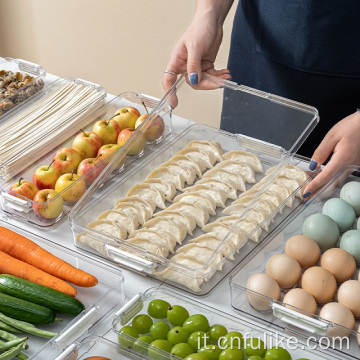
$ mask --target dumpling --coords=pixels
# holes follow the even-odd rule
[[[147,179],[141,182],[144,184],[148,184],[156,188],[160,192],[164,195],[165,200],[170,201],[172,201],[173,197],[175,196],[177,191],[173,183],[164,181],[160,178],[154,178],[150,179]]]
[[[233,160],[225,160],[220,163],[216,165],[216,168],[220,168],[232,172],[238,172],[244,179],[247,183],[254,183],[256,182],[255,177],[255,172],[253,168],[249,165],[245,163],[240,162]]]
[[[260,160],[256,155],[249,152],[247,152],[239,150],[231,150],[224,154],[223,157],[224,160],[235,160],[241,162],[246,163],[251,166],[254,170],[255,172],[259,172],[259,173],[263,172],[263,168]]]
[[[298,167],[293,165],[286,165],[280,169],[280,174],[283,175],[288,178],[296,180],[300,186],[308,179],[309,175],[304,171]],[[273,167],[268,169],[265,174],[269,175],[279,166],[277,165]]]
[[[249,195],[250,190],[249,190],[246,192],[241,194],[238,199],[231,203],[233,204],[230,205],[241,205],[248,206],[250,203],[254,198],[254,196],[250,193]]]
[[[155,212],[156,206],[156,202],[150,199],[143,199],[138,196],[138,195],[134,195],[132,196],[128,196],[121,199],[117,200],[115,204],[115,209],[117,205],[118,204],[122,202],[130,202],[136,205],[142,206],[143,207],[149,211],[149,214],[151,211],[151,217],[150,215],[151,218],[154,210]]]
[[[237,191],[235,187],[231,186],[231,184],[222,182],[222,181],[216,179],[206,178],[205,179],[201,179],[195,184],[204,184],[209,187],[216,190],[221,190],[226,194],[227,198],[233,199],[233,200],[237,199]]]
[[[234,231],[238,231],[236,230],[239,229],[243,231],[245,235],[255,242],[258,242],[260,238],[262,231],[261,227],[259,229],[256,222],[245,219],[241,219],[234,227]]]
[[[246,219],[259,225],[261,224],[261,227],[266,231],[270,230],[269,229],[269,226],[270,220],[267,220],[265,223],[264,221],[268,216],[270,214],[267,214],[259,209],[258,210],[252,209],[251,209],[244,215],[244,219]]]
[[[217,250],[223,239],[215,234],[208,233],[210,234],[203,234],[197,237],[190,240],[188,241],[191,243],[196,243],[198,247],[199,246],[203,246],[208,248],[214,251]]]
[[[129,190],[126,195],[128,198],[128,196],[137,195],[141,196],[141,198],[145,199],[149,199],[155,202],[157,207],[161,208],[162,209],[166,208],[165,202],[165,198],[163,194],[153,186],[149,184],[143,183],[138,183],[140,184],[135,185],[131,188]]]
[[[224,239],[231,227],[230,225],[220,223],[216,221],[205,225],[202,229],[203,231],[207,233],[211,232],[213,233],[221,239]]]
[[[197,162],[190,158],[183,155],[175,155],[169,159],[169,161],[173,161],[175,162],[182,167],[190,170],[194,170],[196,174],[200,179],[202,175],[202,172]]]
[[[117,222],[114,222],[110,220],[96,220],[94,221],[93,221],[88,224],[88,228],[95,230],[108,235],[112,237],[113,238],[126,239],[127,237],[127,230],[125,226]]]
[[[229,215],[231,216],[226,216],[218,218],[215,222],[216,223],[221,223],[223,224],[232,226],[233,225],[238,221],[240,217],[237,215]]]
[[[177,219],[177,220],[182,222],[185,227],[188,234],[192,235],[192,231],[194,230],[196,226],[196,222],[193,216],[185,211],[180,212],[178,211],[165,209],[155,214],[154,217],[158,217],[165,218],[167,217],[171,219]]]
[[[270,215],[276,208],[276,206],[268,200],[262,199],[262,197],[261,197],[250,207],[253,209],[260,211],[262,211],[268,215]]]
[[[221,207],[223,208],[225,207],[225,203],[227,199],[226,193],[222,190],[216,189],[218,190],[216,190],[205,184],[197,184],[185,189],[184,193],[191,192],[199,192],[207,194],[215,200],[216,204],[217,207]]]
[[[177,155],[183,155],[193,160],[197,163],[203,173],[207,168],[211,169],[216,161],[215,156],[213,158],[206,152],[200,149],[193,147],[185,147],[185,148],[179,151]]]
[[[129,239],[135,238],[140,239],[145,239],[154,243],[161,247],[165,247],[169,252],[173,253],[176,246],[176,240],[174,236],[166,231],[159,229],[161,230],[151,229],[140,229],[135,231],[130,234]]]
[[[142,225],[149,219],[148,215],[149,215],[143,207],[133,204],[130,202],[121,202],[116,206],[115,210],[119,210],[124,211],[124,212],[137,218],[138,222]]]
[[[135,238],[137,237],[127,240],[127,242],[135,245],[145,249],[152,253],[153,254],[166,258],[169,254],[169,250],[163,246],[148,239],[140,238]],[[132,252],[129,250],[125,250],[130,252]]]
[[[272,183],[268,188],[269,191],[274,192],[278,194],[282,202],[288,199],[286,202],[286,206],[291,207],[294,199],[293,199],[292,195],[290,198],[289,196],[291,195],[291,191],[289,189],[282,185],[277,183]]]
[[[169,206],[167,210],[173,210],[181,212],[185,211],[193,216],[198,226],[202,227],[209,221],[210,217],[210,215],[208,211],[203,206],[196,204],[190,204],[184,203],[178,202],[180,203],[175,203]]]
[[[243,214],[243,212],[247,209],[247,205],[239,204],[232,204],[228,206],[221,212],[225,215],[235,215],[239,216]]]
[[[84,233],[83,233],[76,235],[76,241],[79,243],[86,245],[95,250],[102,255],[106,257],[110,257],[104,245],[104,242],[98,240],[92,237],[91,237]]]
[[[174,161],[167,161],[161,166],[164,166],[173,172],[176,173],[180,174],[188,185],[192,185],[194,183],[196,176],[196,171],[193,169],[185,168],[178,164]]]
[[[220,143],[213,141],[206,140],[202,141],[198,140],[192,140],[194,141],[190,141],[187,145],[187,147],[195,147],[204,150],[204,151],[213,153],[217,161],[221,161],[223,160],[222,156],[223,152],[223,150],[220,144]]]
[[[246,191],[245,183],[244,179],[239,173],[233,172],[215,167],[215,168],[212,169],[208,171],[203,175],[203,179],[206,178],[217,179],[226,183],[231,182],[235,186],[237,190],[244,191]]]
[[[274,181],[276,184],[280,184],[284,186],[288,189],[289,189],[291,193],[294,193],[296,197],[302,198],[302,193],[298,183],[295,179],[288,178],[284,176],[279,176],[275,178]]]
[[[101,220],[101,219],[114,221],[114,222],[118,223],[126,228],[127,232],[130,233],[138,228],[139,224],[137,219],[138,218],[131,215],[130,215],[123,211],[119,210],[113,210],[108,210],[99,215],[98,219]]]
[[[282,213],[282,209],[280,206],[280,205],[282,202],[282,200],[279,194],[275,192],[267,190],[265,190],[261,195],[260,199],[263,200],[269,201],[271,203],[277,208],[279,207],[279,212]]]
[[[153,214],[153,211],[151,207],[145,205],[141,202],[133,199],[128,201],[126,201],[126,199],[130,199],[131,197],[127,198],[124,198],[123,201],[117,201],[114,208],[116,211],[117,209],[122,210],[127,207],[131,206],[138,210],[141,215],[137,218],[142,217],[140,218],[145,220],[142,222],[144,222],[151,218]],[[142,223],[141,221],[143,221],[139,219],[139,222]]]
[[[190,204],[200,204],[206,208],[208,210],[209,214],[214,215],[216,214],[216,203],[214,199],[209,195],[205,193],[203,193],[192,191],[187,191],[175,197],[173,203],[182,202]]]
[[[173,236],[176,240],[177,243],[181,244],[184,239],[185,239],[187,232],[185,227],[182,222],[176,219],[165,218],[159,217],[155,217],[146,222],[143,226],[143,230],[145,228],[157,230],[157,229],[166,231],[167,232],[173,235]]]
[[[168,168],[166,166],[162,165],[152,171],[147,177],[147,179],[158,178],[159,178],[166,182],[170,182],[174,185],[177,190],[183,190],[183,189],[185,185],[185,178],[182,174],[178,173],[175,173]]]

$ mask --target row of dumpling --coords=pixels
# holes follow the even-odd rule
[[[261,162],[255,155],[239,151],[233,151],[224,155],[225,159],[221,161],[215,166],[204,174],[202,178],[194,185],[183,189],[183,193],[175,197],[172,204],[166,209],[156,213],[154,217],[143,224],[141,229],[132,232],[129,236],[129,242],[145,248],[150,251],[154,252],[154,247],[158,246],[155,253],[166,257],[171,253],[173,254],[177,244],[181,245],[187,234],[192,235],[196,225],[202,228],[206,225],[209,220],[211,215],[215,215],[217,207],[225,208],[225,203],[228,198],[237,198],[237,190],[246,190],[245,183],[255,183],[255,171],[262,171]],[[176,255],[171,259],[182,264],[183,257]]]
[[[207,224],[203,228],[204,234],[190,240],[190,243],[178,248],[177,253],[172,259],[188,267],[199,270],[197,276],[183,275],[169,268],[157,273],[158,275],[181,284],[196,292],[202,291],[200,287],[204,281],[208,281],[216,271],[222,271],[222,265],[217,266],[226,255],[228,260],[234,260],[234,252],[239,250],[245,243],[247,236],[254,241],[259,241],[262,230],[268,231],[269,222],[268,217],[275,209],[281,210],[280,205],[286,200],[285,205],[291,207],[295,196],[302,197],[300,187],[307,179],[307,174],[297,167],[286,165],[261,195],[255,200],[255,196],[262,185],[264,185],[275,168],[271,168],[266,172],[266,176],[251,189],[241,194],[237,200],[223,210],[225,216],[218,218],[215,222]],[[238,220],[249,205],[250,206],[243,219]]]
[[[213,168],[215,163],[222,160],[223,151],[219,143],[212,141],[195,141],[188,142],[187,146],[167,161],[159,166],[150,173],[145,180],[129,189],[125,197],[116,202],[114,208],[103,212],[99,215],[98,219],[89,223],[88,227],[95,230],[109,235],[113,238],[126,239],[130,233],[134,233],[139,227],[152,218],[156,208],[162,209],[166,209],[166,201],[172,202],[172,201],[178,190],[183,191],[186,185],[192,185],[197,177],[201,178],[204,171]],[[173,244],[172,236],[162,231],[159,237],[157,232],[153,231],[150,237],[150,229],[148,235],[151,240],[158,237],[159,243],[164,242]],[[80,234],[76,239],[80,242],[85,243],[98,251],[102,247],[84,234]],[[154,243],[149,250],[157,254],[163,255],[167,255],[166,246],[159,251]],[[139,241],[133,238],[132,242],[140,246],[145,244],[144,241]],[[146,244],[148,249],[151,244]]]

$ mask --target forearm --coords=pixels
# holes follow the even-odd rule
[[[222,26],[231,7],[233,3],[233,0],[197,0],[196,4],[195,17],[196,18],[210,17],[214,21],[218,23],[218,24]]]

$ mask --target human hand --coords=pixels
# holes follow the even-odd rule
[[[304,191],[304,197],[307,198],[319,188],[328,182],[339,170],[348,165],[360,165],[360,112],[356,111],[356,112],[348,116],[332,127],[313,154],[309,169],[313,171],[324,163],[331,153],[333,153],[330,160],[321,171],[306,187]]]

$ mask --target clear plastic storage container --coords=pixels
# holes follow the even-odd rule
[[[64,315],[57,315],[63,321],[57,321],[50,325],[36,326],[45,330],[59,333],[70,324],[84,318],[89,310],[95,304],[101,299],[105,299],[109,291],[114,296],[111,300],[115,305],[119,305],[124,301],[125,297],[123,286],[124,277],[119,269],[112,269],[100,262],[96,262],[75,251],[67,249],[63,246],[57,245],[41,237],[29,234],[19,229],[4,223],[0,221],[0,225],[5,227],[19,234],[24,236],[33,241],[44,249],[75,267],[85,271],[97,277],[99,283],[93,287],[84,287],[74,286],[77,291],[76,298],[84,304],[85,310],[76,317],[72,318]],[[23,351],[26,355],[31,357],[39,351],[47,342],[52,341],[51,339],[38,337],[26,334],[29,338],[27,341],[29,345],[28,349]],[[105,303],[110,307],[110,302]],[[75,340],[78,335],[73,335]],[[91,320],[94,321],[94,316]]]
[[[231,150],[245,151],[257,156],[265,172],[271,168],[272,172],[263,185],[261,190],[271,185],[273,178],[279,175],[286,164],[302,167],[305,171],[308,166],[308,160],[293,155],[319,120],[314,108],[226,81],[220,82],[210,78],[218,89],[213,91],[221,91],[225,88],[232,92],[224,101],[224,105],[233,109],[236,114],[236,118],[262,122],[265,127],[272,127],[272,118],[282,119],[276,123],[283,127],[279,132],[287,131],[285,125],[294,120],[297,124],[296,134],[289,132],[283,142],[272,144],[240,134],[233,134],[204,125],[192,125],[180,134],[161,144],[153,155],[148,157],[144,162],[138,163],[131,173],[124,173],[112,178],[105,186],[101,186],[104,179],[97,180],[70,213],[70,220],[76,246],[89,255],[107,259],[114,267],[118,264],[197,295],[205,295],[210,291],[238,264],[261,243],[265,236],[288,216],[290,212],[302,202],[301,196],[295,197],[306,183],[301,181],[276,207],[263,222],[259,224],[230,251],[223,256],[227,246],[241,231],[242,221],[247,215],[239,216],[231,228],[221,239],[221,243],[214,250],[206,263],[196,267],[173,260],[172,255],[166,256],[157,254],[129,241],[114,233],[94,229],[93,224],[99,215],[114,208],[116,201],[124,199],[129,189],[143,181],[149,174],[182,150],[192,141],[210,141],[218,143],[225,153]],[[174,103],[174,96],[185,79],[182,78],[156,108],[153,116],[164,106]],[[190,240],[203,234],[203,230],[197,225],[192,235],[187,235],[181,245],[190,244]],[[208,224],[222,217],[221,208],[217,207],[216,212],[210,218]],[[257,183],[264,177],[264,173],[255,173],[255,179]],[[270,223],[268,229],[260,234],[263,223]],[[171,278],[161,271],[171,271]],[[259,194],[258,190],[253,195],[255,201]],[[253,184],[246,184],[246,190],[250,189]],[[104,172],[111,172],[112,164]],[[194,105],[196,102],[196,92],[194,92]],[[180,246],[171,249],[177,251]],[[225,206],[232,202],[227,200]],[[196,187],[199,176],[195,180]],[[166,201],[168,207],[172,203]],[[199,188],[195,191],[203,192]],[[287,206],[291,202],[291,207]],[[274,222],[269,221],[274,218]]]
[[[20,59],[15,59],[8,57],[4,58],[0,57],[0,117],[13,111],[19,108],[20,105],[25,103],[44,87],[44,81],[46,74],[45,70],[39,65]]]
[[[239,317],[232,313],[225,313],[167,289],[157,288],[150,288],[146,292],[137,294],[122,306],[113,307],[111,302],[108,307],[101,300],[93,309],[98,312],[103,311],[100,319],[90,324],[79,340],[74,342],[67,330],[52,340],[31,359],[50,359],[67,360],[82,359],[92,355],[101,355],[113,359],[121,357],[128,358],[150,358],[147,353],[141,354],[131,347],[127,348],[119,345],[119,334],[122,327],[131,324],[132,319],[139,314],[146,314],[150,300],[161,299],[173,305],[180,305],[186,308],[190,315],[201,314],[207,318],[210,326],[217,324],[225,326],[228,331],[236,331],[241,333],[245,339],[256,338],[263,340],[268,348],[275,346],[285,347],[290,353],[293,359],[304,358],[313,360],[328,359],[349,359],[347,355],[343,356],[334,351],[308,347],[304,339],[298,338],[295,343],[293,335],[270,326],[258,325],[245,316]],[[130,344],[137,339],[121,334],[121,340],[128,340]],[[169,357],[168,353],[158,350],[156,355],[160,358]],[[58,340],[64,335],[68,340],[67,344]],[[75,322],[73,328],[77,327]],[[175,359],[179,357],[171,356]]]
[[[273,255],[284,253],[287,240],[293,236],[303,234],[303,223],[310,215],[321,213],[325,202],[332,198],[339,198],[342,187],[349,182],[360,184],[360,178],[353,175],[359,172],[359,167],[353,166],[348,166],[341,171],[310,199],[296,209],[275,231],[270,234],[256,251],[246,257],[237,272],[230,277],[231,296],[232,306],[246,317],[251,317],[256,321],[275,328],[296,334],[300,338],[311,338],[323,347],[334,348],[341,358],[358,359],[360,355],[359,341],[360,335],[358,318],[353,329],[344,327],[333,321],[325,320],[318,315],[323,305],[318,305],[315,316],[305,311],[299,314],[299,309],[294,306],[284,303],[283,299],[288,290],[281,290],[280,301],[272,299],[254,291],[247,289],[246,284],[249,277],[254,274],[266,272],[265,268],[268,261]],[[262,304],[268,304],[268,310],[262,311],[257,310],[248,302],[248,296]],[[351,279],[358,281],[358,268]],[[356,294],[350,295],[351,299],[357,299]],[[359,198],[357,194],[353,194],[353,199]],[[333,302],[338,300],[336,292]],[[356,229],[356,221],[351,229]],[[301,287],[301,281],[295,287]],[[329,289],[325,288],[321,291],[325,292]],[[336,285],[341,287],[341,282]],[[334,259],[334,266],[337,266]],[[345,333],[349,335],[344,337]]]
[[[6,173],[7,181],[2,183],[0,190],[0,201],[2,211],[8,216],[42,227],[52,226],[63,218],[75,204],[64,201],[63,210],[58,216],[46,216],[46,210],[52,207],[55,208],[59,206],[59,199],[68,189],[77,187],[79,183],[84,181],[88,187],[111,160],[114,156],[115,152],[109,155],[104,162],[100,162],[92,169],[75,181],[67,189],[62,191],[51,199],[44,202],[33,201],[21,196],[15,197],[10,187],[21,178],[32,182],[34,172],[41,166],[49,166],[56,151],[62,148],[71,148],[74,137],[80,133],[79,129],[86,131],[92,131],[94,125],[98,120],[110,119],[119,108],[130,106],[135,107],[142,114],[146,113],[144,103],[148,112],[156,107],[158,100],[146,95],[129,92],[123,93],[111,99],[108,96],[105,100],[99,87],[99,99],[93,104],[77,114],[71,119],[67,119],[64,115],[64,131],[57,142],[48,143],[37,151],[32,163],[27,163],[10,175]],[[164,108],[161,114],[166,127],[156,140],[150,141],[146,144],[145,149],[138,155],[126,156],[128,145],[121,147],[118,163],[109,178],[124,170],[130,171],[135,164],[152,155],[160,142],[171,135],[171,107]],[[51,89],[69,80],[60,79],[50,86]],[[66,126],[67,122],[72,123],[71,127]],[[143,128],[146,121],[139,128]],[[128,140],[129,144],[134,140]],[[3,165],[3,170],[7,168]]]

